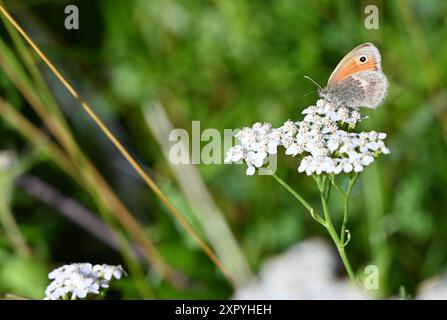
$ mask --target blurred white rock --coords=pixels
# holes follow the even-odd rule
[[[237,290],[232,299],[282,299],[286,300],[317,299],[370,299],[367,293],[356,287],[350,282],[349,278],[338,279],[335,275],[338,257],[328,244],[318,239],[312,239],[299,243],[278,256],[271,258],[264,262],[256,279],[244,287]]]

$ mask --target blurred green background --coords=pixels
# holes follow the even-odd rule
[[[375,111],[367,110],[368,120],[362,122],[360,129],[386,132],[391,154],[382,157],[363,173],[353,192],[349,228],[353,236],[347,251],[355,269],[360,271],[368,264],[377,264],[381,272],[380,296],[386,297],[398,294],[400,287],[412,294],[422,280],[446,272],[447,260],[447,191],[447,94],[446,90],[447,66],[447,2],[439,0],[419,1],[301,1],[290,0],[258,1],[91,0],[87,1],[15,0],[4,2],[13,15],[131,152],[145,167],[161,189],[214,249],[221,244],[231,244],[216,251],[225,264],[250,268],[254,274],[264,259],[283,251],[295,243],[314,236],[328,238],[327,234],[287,192],[268,176],[246,177],[244,166],[199,164],[197,168],[220,215],[220,228],[232,230],[234,238],[207,230],[205,217],[188,201],[178,175],[174,174],[145,118],[146,107],[156,103],[164,108],[173,126],[191,131],[192,121],[199,120],[201,128],[240,128],[261,120],[279,126],[288,119],[300,120],[300,111],[317,100],[316,86],[302,77],[306,75],[323,85],[343,55],[362,42],[372,41],[381,51],[384,71],[390,82],[389,94],[384,104]],[[48,283],[47,274],[53,267],[72,262],[123,264],[131,276],[119,282],[112,298],[229,298],[236,287],[219,270],[135,173],[87,116],[80,106],[4,21],[1,28],[0,117],[0,217],[0,290],[39,299]],[[115,209],[104,184],[99,184],[93,168],[100,172],[158,253],[154,259],[175,272],[171,280],[162,277],[142,259],[132,258],[123,247],[114,249],[62,214],[70,201],[114,228],[125,243],[133,242],[135,234],[112,215]],[[311,178],[297,174],[298,160],[279,156],[277,173],[317,207],[319,195]],[[65,165],[26,124],[34,124],[36,130],[46,136],[63,131],[71,137],[51,140],[68,154],[70,165]],[[78,5],[80,15],[80,30],[66,30],[64,7],[70,4]],[[364,7],[370,4],[378,5],[379,13],[379,30],[366,30]],[[334,201],[335,223],[340,223],[342,202]],[[249,273],[246,269],[237,276],[237,284],[243,283]]]

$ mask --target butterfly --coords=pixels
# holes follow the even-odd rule
[[[388,82],[386,77],[382,71],[381,62],[381,56],[378,48],[371,43],[365,43],[358,46],[348,53],[340,62],[330,76],[326,87],[319,91],[319,96],[329,102],[338,107],[343,106],[352,108],[365,107],[374,109],[381,105],[387,93],[388,87]]]

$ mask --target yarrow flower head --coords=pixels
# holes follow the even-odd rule
[[[227,151],[225,162],[237,162],[244,161],[248,166],[246,175],[253,175],[257,169],[262,167],[268,155],[276,155],[278,146],[284,146],[286,155],[296,156],[300,154],[301,160],[298,168],[298,172],[304,172],[308,175],[327,173],[334,174],[356,172],[360,172],[381,154],[389,154],[389,149],[385,146],[384,141],[386,134],[373,131],[369,132],[351,132],[362,119],[361,115],[358,110],[346,107],[336,107],[323,99],[319,99],[315,106],[311,106],[303,110],[304,117],[302,121],[295,122],[288,120],[279,128],[273,128],[271,124],[265,123],[255,123],[252,128],[244,128],[235,135],[240,143]]]
[[[120,265],[114,266],[104,264],[100,265],[93,265],[89,263],[75,263],[73,264],[65,265],[50,272],[48,276],[52,281],[45,291],[45,300],[55,300],[80,299],[84,299],[90,294],[98,295],[107,288],[109,288],[109,283],[113,278],[118,279],[127,274]]]
[[[272,125],[267,123],[255,123],[251,128],[245,127],[236,134],[236,138],[240,141],[240,144],[228,150],[225,158],[225,162],[237,162],[244,160],[248,167],[246,173],[248,175],[254,175],[256,168],[262,167],[266,158],[270,155],[277,153],[277,148],[281,143],[281,137],[280,132],[276,129],[272,128]]]

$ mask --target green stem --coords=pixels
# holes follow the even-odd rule
[[[336,183],[332,179],[325,176],[315,175],[313,177],[316,182],[319,189],[320,193],[324,216],[324,218],[319,214],[316,213],[309,203],[294,190],[284,181],[275,174],[273,174],[274,179],[278,182],[298,200],[309,212],[314,219],[326,228],[337,248],[339,255],[346,270],[351,280],[356,283],[355,275],[345,251],[345,246],[334,227],[330,214],[328,206],[328,203],[331,191],[332,184]],[[357,178],[357,174],[355,178],[351,178],[348,190],[349,194],[351,192],[352,186]],[[347,217],[347,205],[345,213],[344,224],[346,229]]]
[[[348,188],[345,194],[344,195],[344,208],[343,221],[341,230],[340,235],[341,242],[346,246],[346,245],[349,240],[349,236],[348,239],[345,244],[345,237],[347,232],[348,234],[348,230],[346,229],[348,220],[348,208],[350,195],[353,187],[358,178],[358,174],[356,173],[355,175],[350,177],[349,182]]]
[[[326,228],[336,246],[343,264],[351,280],[356,283],[355,275],[352,268],[349,260],[346,254],[344,243],[340,239],[333,225],[328,206],[328,202],[330,194],[331,188],[331,183],[327,181],[326,177],[314,176],[314,178],[320,191],[321,199],[323,210],[324,215],[326,223]]]
[[[317,213],[315,211],[307,201],[302,197],[294,190],[283,180],[280,178],[275,174],[271,175],[274,177],[277,182],[278,182],[288,191],[307,209],[314,220],[315,220],[319,223],[325,226],[326,223],[322,217]]]
[[[345,198],[346,194],[338,185],[339,184],[336,184],[334,175],[330,175],[329,177],[332,184],[337,190],[338,191],[339,191]]]

